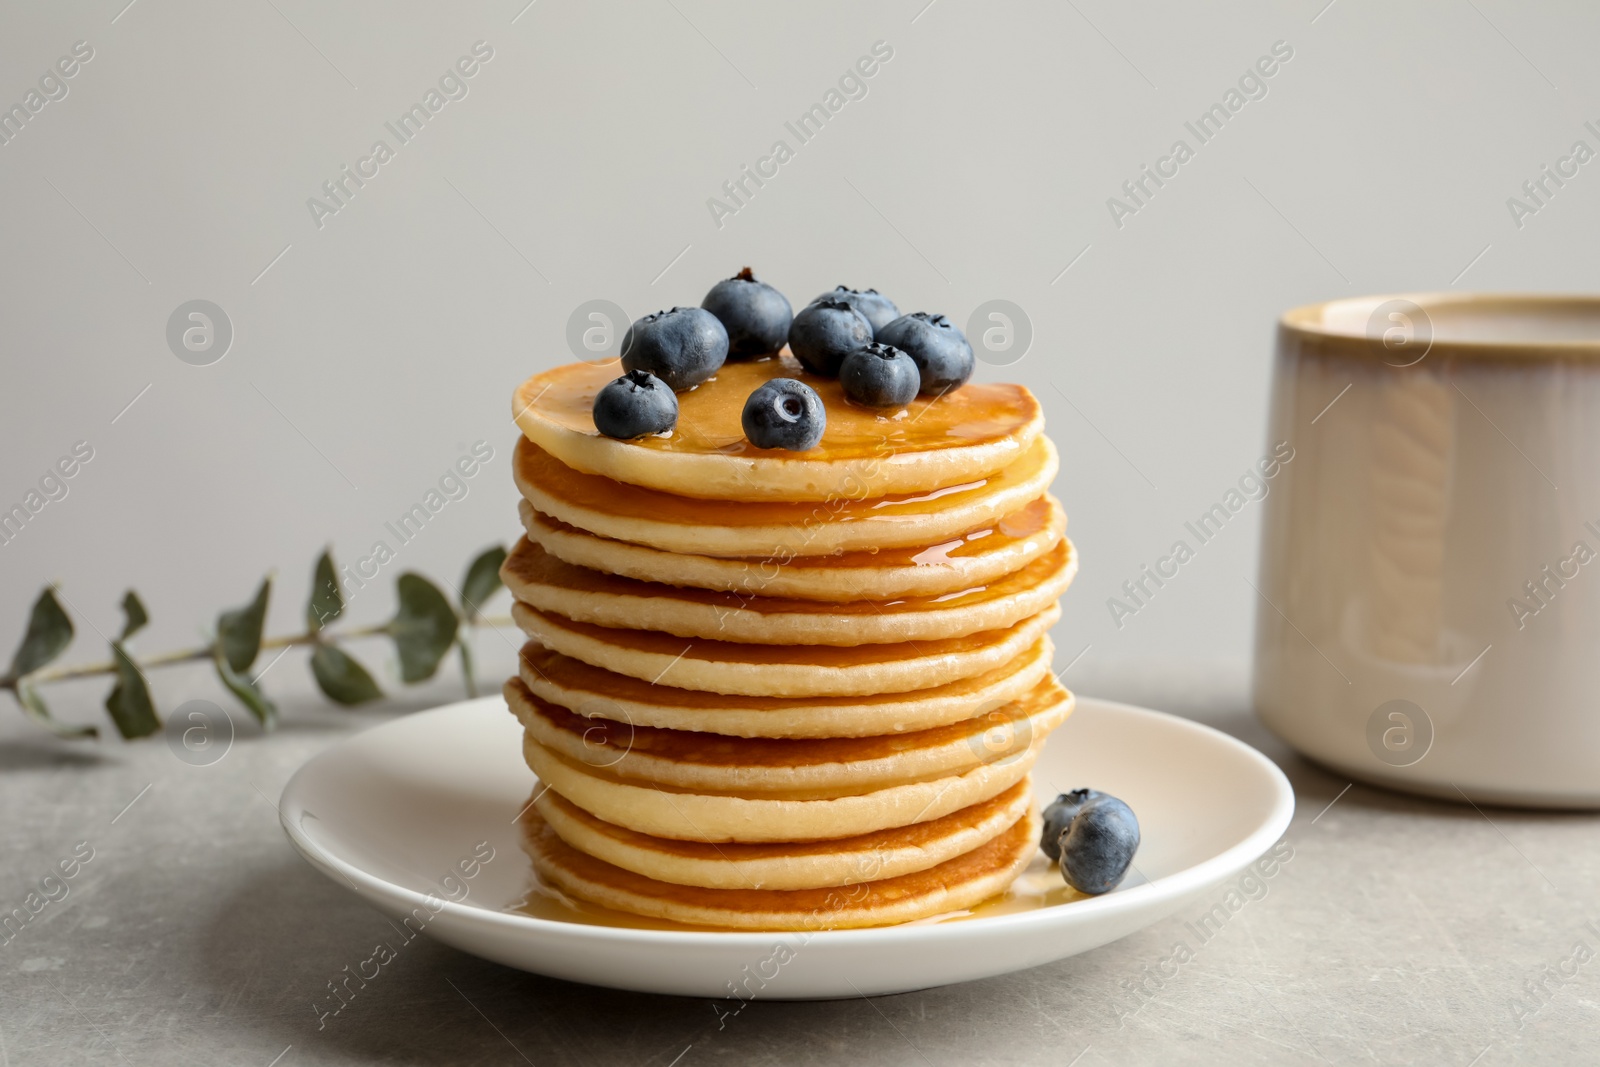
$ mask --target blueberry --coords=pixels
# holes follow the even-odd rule
[[[1053,863],[1058,863],[1061,855],[1059,839],[1061,834],[1073,820],[1087,801],[1103,795],[1097,790],[1083,788],[1061,794],[1042,811],[1043,829],[1040,847]]]
[[[903,407],[917,396],[920,379],[918,368],[908,355],[895,347],[873,342],[847,355],[840,366],[839,379],[845,395],[857,403],[880,408]]]
[[[921,374],[921,392],[926,395],[937,395],[963,385],[971,376],[975,367],[974,353],[967,339],[944,315],[917,312],[897,319],[878,330],[877,340],[905,350],[916,363]]]
[[[676,392],[689,389],[709,379],[721,368],[728,354],[729,340],[727,331],[714,314],[701,308],[674,308],[644,316],[631,325],[622,342],[622,365],[626,371],[641,370],[654,374]]]
[[[836,377],[845,356],[873,340],[872,326],[866,317],[846,302],[824,298],[803,309],[793,320],[788,338],[791,351],[807,370],[828,377]]]
[[[814,390],[800,381],[787,378],[774,378],[764,383],[747,397],[741,420],[747,438],[757,447],[805,451],[815,447],[820,441],[826,425],[826,413],[822,400]]]
[[[1067,883],[1080,892],[1094,895],[1108,892],[1121,882],[1140,843],[1140,832],[1136,817],[1124,802],[1110,795],[1100,794],[1087,799],[1060,836],[1060,868]]]
[[[754,277],[750,267],[745,267],[736,276],[716,283],[702,301],[702,308],[712,313],[725,326],[729,339],[728,358],[734,360],[774,355],[785,345],[793,316],[791,305],[781,292]]]
[[[644,371],[632,370],[607,384],[596,395],[592,410],[595,426],[603,435],[619,439],[631,439],[674,429],[678,415],[678,403],[675,395],[660,378]]]
[[[843,301],[858,310],[868,321],[875,334],[886,325],[901,315],[894,303],[874,289],[856,290],[840,285],[833,290],[816,298],[814,304],[826,300]]]

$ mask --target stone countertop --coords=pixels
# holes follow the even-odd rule
[[[1277,761],[1295,786],[1299,808],[1286,838],[1294,855],[1212,939],[1200,944],[1187,925],[1211,906],[1197,905],[1116,943],[1045,967],[973,983],[894,996],[810,1003],[755,1002],[720,1023],[717,1002],[603,990],[513,971],[423,939],[322,1031],[312,1004],[329,976],[363,955],[387,927],[380,915],[303,863],[280,832],[274,802],[291,773],[309,756],[349,733],[460,694],[442,681],[374,711],[335,711],[306,689],[279,696],[285,721],[266,738],[245,726],[223,760],[204,768],[181,764],[162,741],[56,743],[9,711],[0,720],[0,910],[8,911],[61,862],[93,849],[60,898],[0,949],[0,1066],[92,1063],[290,1067],[313,1064],[414,1063],[694,1067],[698,1064],[1241,1064],[1340,1063],[1493,1065],[1582,1062],[1600,1031],[1600,912],[1595,816],[1469,807],[1397,795],[1338,778],[1296,757],[1251,718],[1240,675],[1175,668],[1069,679],[1084,691],[1177,711],[1248,741]],[[209,679],[163,679],[166,705],[217,694]],[[99,691],[88,690],[57,708],[99,709]],[[1190,960],[1170,962],[1181,942]]]

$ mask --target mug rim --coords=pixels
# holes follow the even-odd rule
[[[1429,355],[1437,358],[1525,362],[1554,361],[1600,361],[1600,295],[1581,294],[1468,292],[1413,292],[1344,297],[1298,306],[1283,313],[1279,320],[1280,332],[1297,337],[1304,348],[1323,354],[1377,360],[1393,366],[1407,366]],[[1479,310],[1541,318],[1582,315],[1596,323],[1593,339],[1555,339],[1533,340],[1441,338],[1427,337],[1420,354],[1406,362],[1396,360],[1397,350],[1374,332],[1373,317],[1388,303],[1409,304],[1426,318],[1429,309],[1470,307]],[[1358,332],[1350,328],[1349,310],[1367,310],[1366,329]],[[1328,323],[1328,311],[1346,311],[1341,326]]]

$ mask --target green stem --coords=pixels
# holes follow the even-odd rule
[[[468,698],[476,698],[478,694],[471,651],[465,634],[458,634],[456,642],[460,658],[465,690]]]
[[[297,635],[263,639],[261,650],[316,644],[319,640],[333,644],[389,633],[389,623],[385,623],[333,632],[314,633],[309,631]],[[75,666],[39,670],[28,676],[26,682],[35,685],[116,674],[117,668],[113,660]],[[136,660],[141,670],[190,662],[210,661],[213,655],[213,646],[208,646],[165,653]],[[515,624],[509,616],[479,618],[478,625],[510,626]]]

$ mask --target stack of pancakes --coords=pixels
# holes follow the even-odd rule
[[[713,380],[680,396],[679,424],[671,434],[624,443],[597,435],[590,414],[594,394],[620,372],[617,363],[567,365],[524,382],[514,402],[522,437],[513,460],[526,533],[501,570],[528,642],[504,696],[525,728],[524,758],[541,781],[524,819],[526,845],[544,886],[581,901],[660,920],[743,929],[827,929],[909,921],[966,909],[1003,891],[1036,853],[1038,830],[1028,773],[1047,734],[1068,716],[1073,697],[1052,678],[1049,628],[1077,564],[1060,504],[1046,492],[1058,465],[1035,398],[1021,386],[972,384],[887,415],[847,403],[836,381],[814,378],[788,357],[725,365]],[[767,378],[800,377],[827,405],[827,430],[818,449],[796,453],[753,448],[738,423],[745,398]]]

